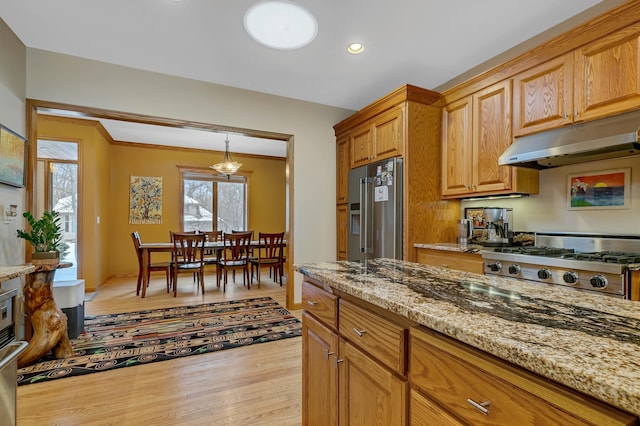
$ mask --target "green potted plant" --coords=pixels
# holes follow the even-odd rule
[[[49,211],[45,210],[40,219],[35,219],[29,211],[23,213],[29,224],[29,231],[17,230],[17,236],[26,240],[30,243],[33,249],[32,258],[32,263],[42,263],[55,264],[59,263],[60,256],[64,254],[68,247],[62,240],[62,233],[60,229],[60,214],[53,210]]]

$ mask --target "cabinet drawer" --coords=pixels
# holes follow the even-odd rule
[[[340,312],[339,331],[341,335],[348,339],[387,366],[402,375],[406,373],[406,363],[407,329],[355,305],[340,299]]]
[[[444,411],[434,403],[414,389],[411,390],[410,409],[410,426],[431,426],[435,425],[444,426],[463,426],[463,424],[445,411]]]
[[[449,252],[441,250],[427,249],[418,248],[417,251],[417,262],[423,264],[441,267],[480,274],[484,274],[484,264],[483,259],[480,254],[469,254],[465,253]]]
[[[337,303],[338,297],[308,282],[304,281],[302,285],[302,304],[304,310],[312,314],[319,319],[334,328],[337,328]]]
[[[476,425],[529,425],[552,424],[572,425],[601,424],[619,425],[626,424],[632,417],[620,411],[582,395],[577,394],[527,372],[490,357],[476,350],[433,333],[411,330],[410,366],[409,377],[411,382],[442,407],[446,407],[450,414],[466,422]]]

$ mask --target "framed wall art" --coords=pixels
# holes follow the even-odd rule
[[[568,179],[568,210],[576,210],[611,209],[630,209],[630,180],[631,168],[616,169],[576,174],[569,174]]]
[[[162,177],[153,177],[131,176],[130,185],[130,203],[129,224],[162,224]]]
[[[27,139],[21,136],[0,124],[0,183],[16,187],[26,187],[27,148]]]

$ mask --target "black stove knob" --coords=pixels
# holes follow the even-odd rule
[[[493,263],[488,263],[487,266],[492,272],[496,272],[501,270],[502,268],[502,266],[500,262],[497,261]]]
[[[516,264],[513,264],[509,266],[508,270],[509,274],[515,275],[520,274],[521,270],[520,266]]]
[[[571,284],[575,284],[579,279],[577,273],[573,271],[570,271],[563,274],[563,279],[565,283]]]
[[[604,288],[608,285],[608,281],[607,278],[601,275],[593,275],[590,280],[590,284],[595,288]]]
[[[545,280],[551,278],[551,273],[548,269],[544,268],[539,270],[538,269],[537,275],[539,279]]]

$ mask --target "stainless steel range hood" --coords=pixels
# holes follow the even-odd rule
[[[539,169],[543,169],[565,165],[640,154],[639,134],[640,130],[640,111],[636,111],[565,127],[527,136],[516,138],[512,145],[499,157],[499,164]]]

